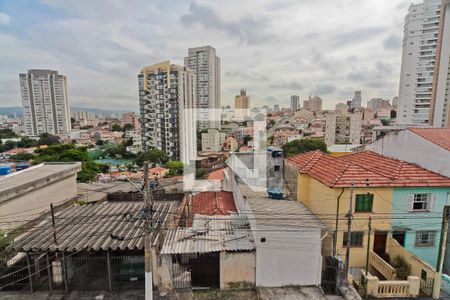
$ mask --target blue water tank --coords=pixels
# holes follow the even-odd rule
[[[267,190],[267,191],[269,198],[273,199],[282,200],[284,198],[283,195],[284,194],[282,190],[278,188],[271,188]]]
[[[9,165],[0,165],[0,176],[8,175],[9,174],[11,169]]]
[[[27,163],[17,163],[15,166],[15,170],[18,171],[26,169],[30,167],[31,166]]]

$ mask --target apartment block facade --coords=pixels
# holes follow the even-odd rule
[[[291,112],[294,113],[299,109],[300,103],[300,97],[297,95],[292,95],[291,98],[290,102],[291,108]]]
[[[187,164],[196,157],[196,144],[195,116],[194,111],[196,98],[195,93],[195,77],[192,71],[185,67],[172,64],[168,60],[160,63],[148,66],[143,68],[138,76],[139,90],[139,99],[141,119],[141,124],[142,146],[144,151],[153,148],[164,151],[172,160],[180,160]]]
[[[25,132],[27,136],[38,136],[43,133],[58,134],[68,133],[71,128],[69,107],[67,93],[67,80],[66,76],[58,74],[58,72],[53,70],[45,70],[32,69],[25,73],[19,74],[20,87],[22,99]]]
[[[235,109],[250,109],[250,96],[247,96],[246,90],[245,89],[241,89],[240,91],[240,95],[237,95],[235,98]]]
[[[360,144],[361,134],[361,122],[362,118],[361,113],[342,113],[331,113],[326,116],[325,137],[325,142],[328,147],[335,144]]]
[[[216,49],[210,46],[201,46],[203,47],[188,48],[188,56],[184,58],[184,67],[191,69],[195,76],[196,92],[196,107],[198,110],[198,124],[200,129],[204,129],[214,127],[211,123],[209,109],[219,109],[221,104],[220,93],[220,58],[216,56]]]

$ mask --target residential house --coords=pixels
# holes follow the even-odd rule
[[[370,261],[372,267],[377,260],[380,264],[388,262],[392,255],[388,251],[387,245],[395,240],[413,255],[432,268],[436,266],[440,237],[437,233],[439,229],[442,213],[450,188],[450,178],[431,172],[413,164],[385,157],[370,151],[361,152],[341,157],[334,157],[319,151],[313,151],[286,159],[284,168],[287,185],[297,200],[303,203],[322,219],[334,233],[333,253],[344,258],[348,244],[348,239],[345,231],[347,224],[346,215],[350,206],[350,196],[352,191],[352,202],[353,224],[351,238],[350,272],[355,278],[359,278],[361,269],[365,269],[367,254],[367,246],[369,242],[368,229],[369,217],[372,217],[372,225]],[[412,274],[419,277],[424,274]]]
[[[389,157],[400,159],[417,164],[427,169],[441,174],[450,178],[450,128],[402,128],[388,133],[382,138],[370,144],[365,146],[365,149],[370,150]]]

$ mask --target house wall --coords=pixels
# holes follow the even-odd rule
[[[297,167],[286,160],[284,160],[283,175],[285,186],[290,197],[295,198],[297,194],[297,181],[298,171]]]
[[[320,229],[310,229],[301,230],[297,227],[287,227],[282,230],[278,227],[274,226],[258,226],[253,233],[256,245],[256,286],[261,287],[277,287],[291,285],[319,285],[321,281],[321,268],[322,264],[321,252]],[[261,238],[266,238],[265,242],[261,242]]]
[[[74,174],[43,186],[29,192],[0,203],[0,220],[6,218],[10,219],[12,214],[14,214],[14,223],[6,223],[0,225],[0,229],[11,229],[16,228],[28,222],[28,220],[35,218],[40,213],[48,212],[50,208],[51,203],[60,203],[64,201],[69,200],[77,196],[76,174]]]
[[[392,209],[392,188],[372,188],[355,188],[353,192],[353,216],[352,231],[364,231],[363,243],[362,247],[352,247],[350,253],[350,262],[349,266],[353,268],[365,266],[367,252],[366,249],[368,238],[367,232],[368,228],[368,219],[370,215],[375,216],[379,214],[390,214]],[[330,188],[306,174],[301,174],[298,176],[297,195],[297,201],[301,202],[306,206],[322,220],[327,226],[331,234],[335,231],[336,223],[337,199],[343,188]],[[349,210],[350,188],[344,188],[344,192],[340,198],[339,211],[339,216],[337,240],[337,253],[345,262],[346,247],[343,247],[343,236],[347,229],[347,219],[345,216]],[[369,193],[374,194],[373,209],[372,213],[357,213],[354,211],[355,207],[355,195]],[[372,223],[371,248],[373,245],[374,235],[375,231],[387,231],[391,229],[390,218],[373,218]]]
[[[391,157],[417,164],[425,168],[441,174],[450,178],[450,152],[439,146],[423,138],[408,130],[404,130],[394,134],[390,134],[372,144],[366,145],[366,149]]]
[[[224,252],[220,252],[220,289],[250,287],[254,287],[255,283],[256,256],[255,252]]]
[[[393,214],[404,216],[403,218],[393,218],[392,223],[392,229],[406,229],[405,240],[405,248],[436,268],[438,253],[442,216],[442,212],[445,205],[450,205],[450,188],[439,188],[419,187],[417,188],[396,188],[393,193],[394,197],[394,201],[392,207]],[[408,199],[408,195],[417,193],[431,193],[435,195],[436,199],[433,211],[427,212],[411,212]],[[415,242],[416,230],[435,230],[436,232],[434,245],[429,247],[416,247]],[[450,258],[450,256],[448,256],[447,263]]]

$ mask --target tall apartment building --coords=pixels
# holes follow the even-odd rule
[[[235,109],[250,109],[250,98],[247,94],[245,89],[241,89],[240,91],[240,95],[237,95],[235,98]]]
[[[204,129],[212,127],[215,127],[210,120],[211,118],[209,111],[210,108],[219,109],[221,104],[220,93],[220,58],[216,56],[216,49],[210,46],[202,46],[204,47],[188,48],[188,56],[184,58],[184,66],[192,70],[195,76],[196,88],[196,108],[199,109],[197,116],[199,128]]]
[[[277,104],[275,104],[274,106],[274,110],[273,108],[274,112],[279,112],[280,110],[280,106]]]
[[[361,134],[361,123],[362,117],[361,113],[357,112],[358,113],[331,113],[326,116],[325,142],[328,147],[335,144],[360,144]]]
[[[125,112],[121,114],[121,118],[120,120],[122,128],[125,124],[131,124],[134,126],[134,130],[137,132],[140,132],[140,122],[139,117],[136,113],[132,112]]]
[[[300,103],[300,97],[297,95],[292,95],[290,101],[291,112],[294,113],[299,109]]]
[[[25,133],[29,136],[38,136],[43,133],[60,134],[68,133],[71,128],[69,107],[67,93],[67,80],[66,76],[58,74],[58,71],[49,70],[32,69],[25,73],[19,74],[20,87],[22,99],[24,124]]]
[[[354,94],[354,96],[351,102],[351,108],[356,109],[360,109],[362,106],[362,100],[361,91],[355,91]]]
[[[397,124],[416,125],[429,124],[430,120],[430,108],[431,104],[436,57],[436,53],[438,40],[441,0],[424,0],[423,3],[409,6],[409,11],[405,19],[400,81],[399,88],[399,99],[397,115]]]
[[[337,103],[335,106],[335,110],[341,112],[345,113],[346,112],[348,111],[349,107],[347,104],[348,103]]]
[[[429,124],[435,127],[450,127],[450,45],[450,0],[444,0],[442,3],[440,13],[440,26],[438,35],[434,75],[433,87],[431,98],[430,113]]]
[[[193,109],[195,106],[195,76],[192,71],[185,67],[172,64],[168,60],[160,63],[148,66],[143,68],[138,76],[141,123],[142,146],[144,151],[153,147],[163,151],[173,160],[180,160],[185,163],[190,163],[196,156],[196,142],[195,117]]]
[[[217,129],[208,129],[207,133],[202,133],[201,136],[201,146],[202,152],[217,152],[222,151],[224,145],[226,133],[222,132]]]
[[[313,112],[315,112],[317,113],[322,111],[322,102],[323,102],[321,98],[317,96],[311,97],[311,94],[308,99],[309,100],[304,100],[303,104],[304,108],[305,108]]]

